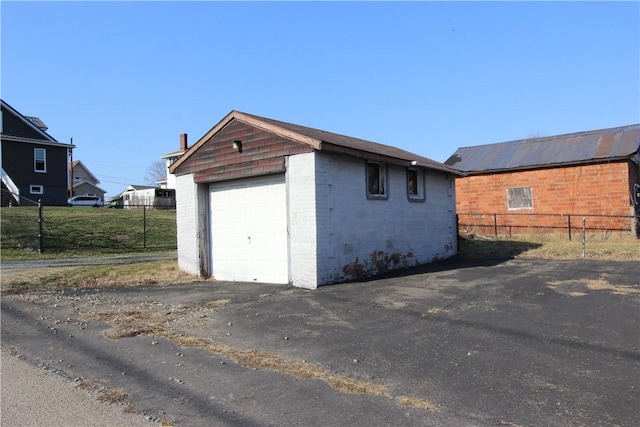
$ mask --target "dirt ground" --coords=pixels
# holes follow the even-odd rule
[[[166,425],[633,425],[640,417],[640,270],[636,262],[512,260],[508,261],[448,261],[399,276],[327,287],[312,291],[274,285],[215,282],[201,282],[175,286],[44,291],[2,296],[2,346],[32,365],[46,369],[97,393],[101,390],[121,390],[111,397],[120,409]]]

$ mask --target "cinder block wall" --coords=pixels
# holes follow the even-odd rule
[[[178,264],[180,269],[190,274],[197,275],[200,273],[198,248],[198,226],[197,222],[198,218],[197,211],[197,187],[193,179],[193,173],[176,177],[176,209],[177,231],[178,259]]]
[[[318,287],[317,260],[316,207],[316,190],[315,183],[316,165],[314,152],[288,157],[286,168],[289,239],[289,275],[291,283],[296,286],[310,289],[314,289]]]
[[[407,197],[406,185],[406,167],[389,165],[388,200],[369,200],[366,196],[365,160],[324,153],[316,153],[316,207],[318,275],[318,284],[325,284],[362,278],[394,269],[414,266],[450,257],[457,253],[455,229],[455,191],[453,178],[445,173],[425,171],[426,202],[410,202]]]
[[[507,213],[511,212],[530,213],[619,215],[630,215],[629,168],[627,162],[611,163],[555,168],[462,177],[456,178],[457,213]],[[509,211],[507,204],[507,189],[515,187],[532,187],[533,209]]]

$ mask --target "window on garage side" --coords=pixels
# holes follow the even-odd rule
[[[508,205],[508,210],[533,209],[532,187],[515,187],[507,189]]]
[[[367,190],[367,197],[370,199],[388,199],[387,176],[387,167],[384,163],[368,161],[366,170]]]
[[[407,169],[407,194],[409,201],[413,201],[420,202],[425,201],[424,178],[424,174],[422,170],[416,169]]]
[[[47,173],[46,160],[46,149],[40,148],[34,148],[34,172]]]

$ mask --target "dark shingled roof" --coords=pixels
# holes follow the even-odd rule
[[[537,138],[470,147],[459,148],[444,164],[467,173],[476,173],[526,169],[619,160],[629,158],[639,151],[640,143],[640,123],[627,126],[547,137]]]
[[[336,151],[354,155],[361,153],[368,153],[385,158],[392,159],[402,164],[413,165],[445,172],[455,175],[464,175],[459,170],[449,167],[444,164],[422,156],[394,147],[343,135],[271,119],[233,110],[197,142],[179,159],[171,166],[171,174],[210,138],[227,124],[234,120],[258,127],[300,143],[306,144],[320,151]]]

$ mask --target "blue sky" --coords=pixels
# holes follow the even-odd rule
[[[145,184],[146,169],[163,154],[179,149],[179,133],[187,133],[193,144],[232,109],[395,146],[443,162],[460,147],[640,123],[640,2],[120,2],[1,2],[1,97],[23,114],[40,117],[49,127],[49,133],[63,143],[74,137],[74,159],[80,159],[99,178],[108,198],[123,190],[127,184]]]

